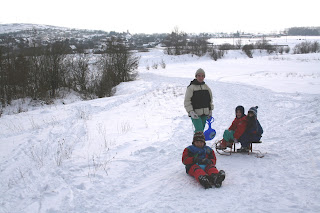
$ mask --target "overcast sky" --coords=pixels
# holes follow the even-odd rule
[[[170,33],[176,26],[181,31],[189,33],[212,32],[234,32],[238,31],[245,32],[278,32],[290,27],[309,26],[320,26],[319,5],[319,0],[305,0],[301,1],[289,0],[175,0],[85,0],[0,0],[0,24],[15,23],[26,23],[43,24],[74,28],[89,29],[94,29],[120,32],[129,30],[132,33]]]

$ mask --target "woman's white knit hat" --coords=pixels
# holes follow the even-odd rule
[[[195,76],[195,77],[199,74],[204,74],[205,76],[205,73],[203,69],[201,68],[200,68],[196,71]]]

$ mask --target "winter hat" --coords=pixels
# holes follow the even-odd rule
[[[193,137],[193,142],[192,143],[193,145],[195,141],[201,141],[205,143],[205,137],[203,133],[204,132],[196,132]]]
[[[240,110],[243,116],[244,114],[244,107],[240,105],[235,108],[235,112],[236,114],[238,110]]]
[[[203,69],[201,68],[200,68],[196,71],[195,76],[195,77],[199,74],[204,74],[205,76],[205,73]]]
[[[248,110],[248,114],[250,111],[251,113],[252,111],[257,118],[257,112],[258,106],[254,107],[252,107]]]

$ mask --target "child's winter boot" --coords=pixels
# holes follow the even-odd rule
[[[208,179],[208,176],[204,175],[200,175],[202,176],[198,176],[200,177],[198,178],[200,183],[205,189],[212,188],[212,187]]]
[[[217,188],[220,188],[225,178],[225,172],[222,170],[220,170],[218,174],[211,174],[209,177],[209,179],[212,185],[213,185]]]
[[[227,141],[223,139],[218,142],[220,143],[217,143],[216,148],[216,149],[223,150],[227,148]]]
[[[228,148],[232,148],[233,144],[233,142],[227,142],[226,145]]]
[[[237,149],[237,152],[246,153],[250,152],[249,151],[249,148],[247,147],[242,147],[239,149]]]

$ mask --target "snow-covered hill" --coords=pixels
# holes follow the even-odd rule
[[[3,115],[0,120],[0,212],[44,212],[48,213],[71,212],[212,212],[320,212],[320,143],[320,123],[318,117],[320,113],[320,54],[272,56],[263,55],[250,59],[238,52],[229,53],[225,58],[216,62],[206,57],[199,58],[194,56],[165,56],[159,48],[147,53],[142,53],[138,80],[119,84],[116,96],[88,101],[80,101],[65,105],[54,105],[35,109],[15,115]],[[222,187],[205,190],[191,177],[186,174],[181,159],[183,149],[191,144],[193,131],[191,122],[183,107],[184,92],[200,66],[206,71],[206,82],[213,91],[215,109],[213,115],[215,119],[213,126],[217,132],[216,139],[207,142],[211,147],[215,140],[221,139],[224,129],[228,128],[234,118],[234,108],[238,105],[243,105],[247,111],[251,106],[259,106],[258,117],[264,130],[263,143],[254,147],[265,153],[265,158],[257,158],[251,155],[234,154],[230,156],[217,156],[217,168],[225,170],[227,175]],[[152,64],[164,60],[167,68],[151,69]]]
[[[10,24],[0,24],[0,34],[16,32],[27,30],[36,29],[43,29],[41,30],[48,29],[52,29],[52,30],[56,29],[61,30],[66,30],[70,28],[68,28],[55,26],[47,25],[34,24],[22,23],[14,23]]]

